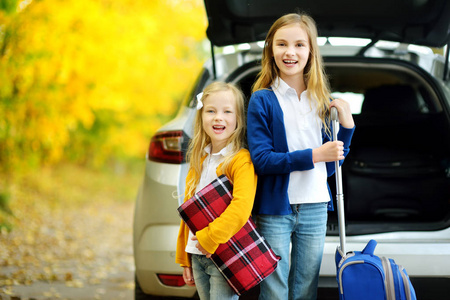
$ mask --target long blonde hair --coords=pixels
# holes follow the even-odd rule
[[[311,17],[303,13],[291,13],[281,17],[273,23],[266,37],[262,58],[262,68],[255,83],[253,84],[252,92],[262,89],[266,89],[270,87],[280,75],[278,68],[273,57],[273,40],[276,32],[282,27],[294,24],[297,24],[308,33],[310,48],[310,53],[308,61],[304,69],[304,79],[307,90],[311,99],[317,102],[318,114],[322,121],[326,133],[330,135],[330,130],[327,119],[329,112],[329,104],[331,97],[329,83],[323,67],[323,63],[319,48],[317,41],[318,34],[315,22]]]
[[[208,96],[214,93],[224,91],[231,91],[236,102],[236,128],[232,135],[229,138],[226,146],[232,145],[229,153],[226,155],[222,164],[222,172],[225,173],[225,171],[235,154],[237,154],[244,145],[245,127],[244,97],[242,92],[239,88],[232,84],[218,81],[219,82],[213,82],[204,89],[201,101],[204,102]],[[200,179],[202,168],[202,159],[204,155],[204,148],[212,141],[203,129],[202,118],[203,107],[197,111],[194,126],[194,135],[189,144],[187,155],[187,159],[190,164],[190,170],[193,174],[190,181],[186,183],[187,196],[191,197],[194,193]]]

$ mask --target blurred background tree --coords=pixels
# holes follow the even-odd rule
[[[112,162],[144,157],[152,133],[176,114],[183,96],[199,72],[206,55],[201,46],[206,31],[206,15],[202,0],[0,0],[0,167],[3,174],[9,174],[23,168],[37,167],[69,161],[92,167],[101,167]]]

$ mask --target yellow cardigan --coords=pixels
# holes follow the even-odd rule
[[[241,149],[235,156],[225,170],[225,174],[233,184],[233,198],[230,204],[223,213],[206,227],[195,234],[199,242],[208,253],[214,253],[219,245],[225,243],[244,226],[251,214],[255,197],[257,182],[257,177],[255,173],[253,164],[250,157],[249,151],[245,149]],[[185,223],[181,221],[177,242],[176,257],[175,261],[183,267],[191,267],[190,255],[185,251],[189,234],[189,229]],[[223,175],[221,163],[216,170],[217,176]],[[186,182],[188,182],[193,175],[192,169],[187,174]],[[189,199],[194,195],[185,195],[184,201]]]

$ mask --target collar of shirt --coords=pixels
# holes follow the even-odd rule
[[[209,144],[204,148],[204,151],[206,154],[214,156],[219,155],[226,156],[231,150],[233,145],[229,144],[223,148],[217,153],[215,153],[211,154],[211,150],[212,146],[213,145]]]
[[[298,96],[296,90],[288,85],[286,82],[279,77],[277,77],[271,87],[272,87],[272,89],[278,93],[283,97],[286,97],[287,92],[295,94],[298,99]],[[302,92],[300,100],[305,94],[306,94],[306,90]]]

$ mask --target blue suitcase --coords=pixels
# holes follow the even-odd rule
[[[336,275],[339,291],[339,300],[346,300],[416,300],[415,292],[408,275],[406,271],[402,266],[398,265],[391,259],[374,255],[375,248],[377,244],[376,240],[371,240],[362,251],[356,251],[346,252],[345,245],[345,226],[344,209],[342,187],[342,174],[339,166],[339,162],[335,162],[336,174],[336,181],[338,221],[339,228],[340,244],[337,248],[335,256],[337,275]],[[333,136],[333,140],[337,140],[337,129],[339,125],[337,109],[332,108],[331,113]]]
[[[363,251],[354,251],[344,254],[338,246],[336,253],[337,279],[339,291],[339,300],[345,300],[355,299],[374,300],[384,299],[389,300],[416,300],[415,292],[408,275],[405,269],[401,266],[396,264],[394,260],[384,257],[379,257],[373,254],[377,243],[375,240],[370,240]]]

